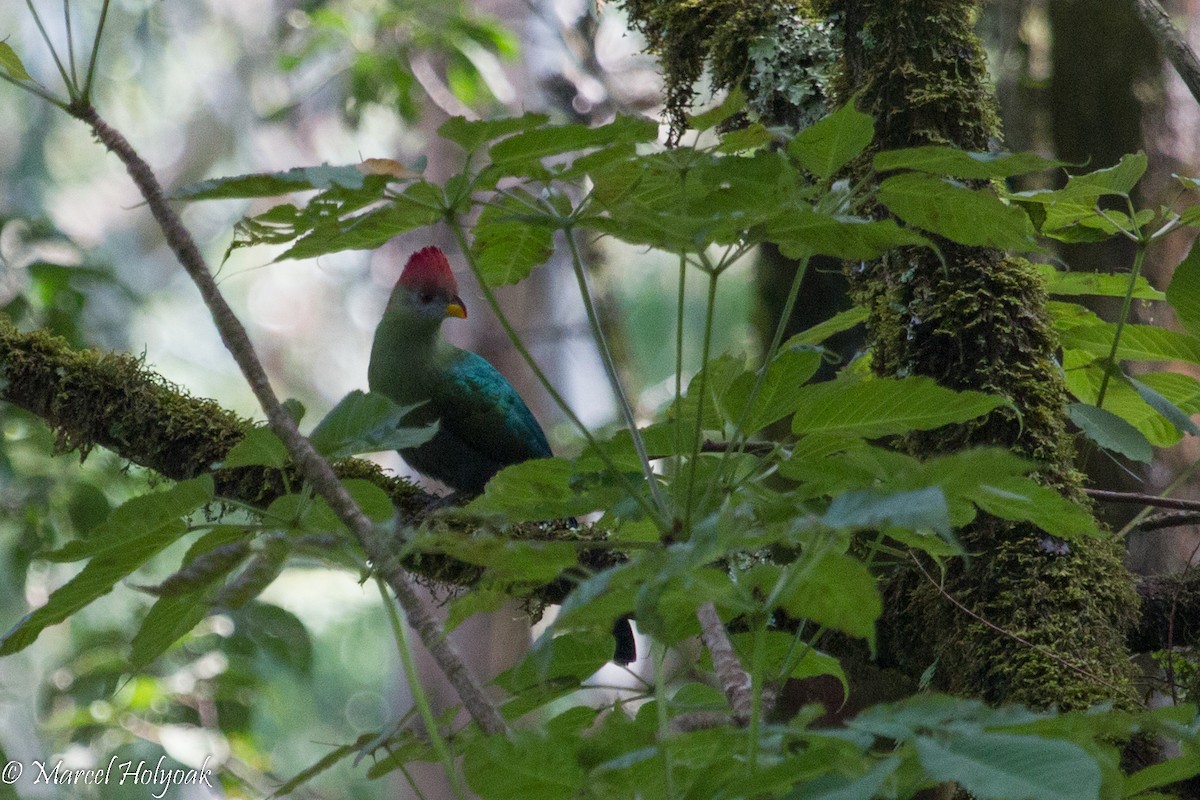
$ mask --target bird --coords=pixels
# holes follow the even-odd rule
[[[467,307],[458,293],[458,285],[447,256],[436,246],[427,246],[411,254],[390,296],[374,335],[368,370],[368,388],[403,406],[418,405],[405,417],[405,424],[417,426],[438,422],[436,433],[421,445],[398,450],[406,463],[425,476],[441,482],[451,489],[450,502],[480,495],[491,478],[504,467],[553,455],[543,430],[516,389],[492,364],[477,354],[458,348],[441,337],[441,325],[447,318],[467,319]],[[617,641],[615,661],[628,664],[636,658],[633,635],[626,618],[616,620],[613,631]]]

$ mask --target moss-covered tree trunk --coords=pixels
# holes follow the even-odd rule
[[[901,616],[894,632],[909,646],[903,650],[914,670],[937,658],[937,683],[951,690],[979,695],[992,702],[1011,700],[1042,707],[1080,708],[1106,699],[1135,700],[1123,637],[1137,606],[1119,544],[1108,541],[1061,543],[1030,526],[983,518],[961,534],[973,558],[955,566],[945,583],[945,592],[977,617],[958,607],[923,576],[910,576],[895,594]],[[854,296],[871,311],[867,330],[879,374],[931,376],[947,387],[995,392],[1009,398],[1019,413],[1000,409],[981,422],[911,437],[907,446],[922,456],[974,445],[998,445],[1040,462],[1042,480],[1078,502],[1086,503],[1065,424],[1065,393],[1040,281],[1026,262],[994,250],[940,242],[946,264],[927,251],[902,250],[854,275]],[[832,4],[844,16],[844,65],[839,92],[876,118],[878,149],[936,144],[986,151],[998,128],[981,47],[971,28],[975,3],[968,0],[879,0]],[[911,642],[927,641],[926,652],[913,653]]]

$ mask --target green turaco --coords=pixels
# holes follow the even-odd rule
[[[402,272],[375,333],[368,373],[369,388],[402,405],[424,403],[406,418],[406,423],[418,425],[439,421],[439,430],[430,440],[420,446],[399,451],[410,467],[449,486],[458,496],[469,497],[481,493],[488,480],[504,466],[553,455],[543,431],[514,387],[485,359],[446,342],[439,333],[442,321],[449,317],[467,318],[466,307],[457,293],[457,285],[446,256],[437,247],[426,247],[413,254]]]
[[[440,325],[447,317],[466,318],[467,312],[447,258],[441,250],[432,246],[416,251],[408,261],[390,297],[374,337],[368,372],[369,388],[402,405],[422,404],[405,419],[411,425],[439,422],[438,432],[425,444],[398,451],[412,468],[449,486],[459,498],[480,494],[490,478],[504,466],[553,455],[543,431],[514,387],[484,358],[456,347],[440,337]],[[625,664],[636,659],[634,639],[627,618],[614,622],[615,661]]]

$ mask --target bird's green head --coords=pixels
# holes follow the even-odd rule
[[[408,261],[389,299],[385,315],[397,315],[408,319],[425,321],[435,327],[446,317],[467,318],[466,306],[457,293],[457,283],[445,254],[436,246],[429,246],[414,253]]]

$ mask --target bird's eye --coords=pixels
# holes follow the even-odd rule
[[[433,295],[429,293],[421,293],[419,296],[420,301],[424,304],[430,303],[433,299]]]

